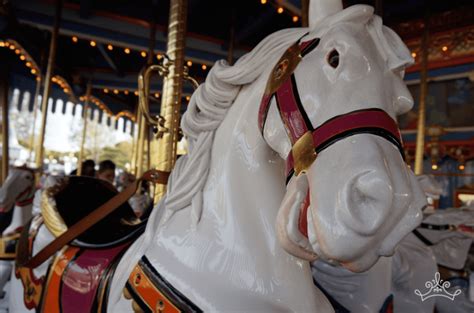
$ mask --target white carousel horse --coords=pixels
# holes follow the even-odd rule
[[[10,169],[8,177],[0,189],[0,211],[3,213],[8,212],[13,209],[14,210],[11,222],[6,229],[3,230],[3,235],[14,232],[18,227],[22,227],[31,217],[31,210],[33,198],[35,190],[34,185],[34,173],[31,169],[20,167],[15,167]]]
[[[212,311],[333,312],[328,300],[314,287],[308,261],[318,257],[340,264],[354,271],[363,271],[371,267],[382,256],[392,254],[397,243],[419,223],[426,200],[413,174],[403,162],[395,116],[409,110],[413,103],[400,74],[413,61],[408,50],[395,33],[385,27],[369,6],[353,6],[342,11],[342,3],[331,0],[323,4],[312,1],[311,6],[311,29],[284,30],[271,35],[232,67],[220,61],[213,67],[204,84],[196,91],[183,118],[182,127],[190,143],[190,154],[179,159],[169,181],[167,195],[153,211],[145,232],[124,255],[115,271],[108,302],[108,312],[131,311],[131,302],[121,295],[125,285],[136,306],[146,306],[154,310],[177,307],[181,309]],[[11,310],[24,313],[21,282],[14,279],[12,285]],[[314,134],[329,141],[316,142],[310,131],[297,145],[310,153],[298,152],[292,141],[302,129],[310,130],[317,126]],[[311,202],[301,219],[308,227],[301,232],[297,217],[309,191]],[[288,164],[294,163],[298,176],[285,175],[284,162],[291,150]],[[154,296],[141,300],[136,296],[145,285]],[[36,275],[45,275],[47,270],[36,268]],[[305,165],[299,157],[308,156],[311,161]],[[291,118],[288,109],[300,106]],[[278,58],[286,53],[277,66],[272,70]],[[319,155],[314,162],[314,149]],[[302,235],[307,231],[309,240]]]
[[[0,188],[0,210],[4,218],[9,211],[13,210],[13,214],[11,220],[6,228],[2,232],[2,251],[0,251],[0,292],[3,297],[3,290],[6,283],[10,277],[10,273],[12,268],[12,261],[14,258],[14,245],[19,231],[28,221],[32,215],[32,202],[35,190],[34,181],[34,173],[31,169],[20,167],[15,167],[10,169],[9,174],[6,180]]]
[[[462,286],[462,293],[452,301],[441,297],[431,298],[424,301],[413,291],[417,289],[424,293],[428,290],[424,285],[435,278],[435,274],[438,270],[436,257],[442,255],[440,265],[459,270],[463,268],[472,239],[467,235],[452,230],[442,231],[432,230],[429,238],[433,245],[428,246],[413,234],[408,235],[399,243],[392,258],[382,259],[366,272],[362,273],[353,273],[342,268],[320,261],[314,262],[312,268],[316,283],[322,288],[336,308],[336,312],[366,313],[385,312],[387,301],[393,295],[393,312],[406,313],[432,313],[436,305],[437,313],[463,313],[474,312],[474,303],[469,300],[465,277],[460,277],[451,281],[451,287],[448,291],[452,294]],[[471,220],[474,216],[471,212],[462,212],[458,209],[451,209],[446,212],[441,210],[425,219],[422,224],[429,225],[455,225],[467,222],[467,218]],[[425,233],[425,229],[418,229],[418,231]],[[460,284],[454,284],[459,280]]]
[[[450,286],[447,290],[452,294],[461,289],[461,293],[452,300],[441,297],[436,297],[436,308],[439,313],[466,313],[474,311],[474,302],[470,301],[469,296],[469,287],[468,278],[464,270],[470,248],[472,244],[474,236],[474,232],[472,227],[474,224],[474,210],[467,208],[450,208],[428,216],[422,223],[423,228],[417,229],[434,255],[437,264],[442,275],[442,279],[449,281]],[[419,288],[424,291],[427,288]],[[421,260],[415,260],[421,263]]]
[[[453,301],[443,297],[430,298],[422,302],[414,290],[426,291],[425,283],[435,279],[435,274],[438,270],[438,265],[457,270],[463,270],[473,238],[472,228],[466,226],[474,222],[474,211],[456,208],[435,211],[429,207],[425,212],[425,218],[418,229],[403,240],[400,244],[394,257],[393,266],[394,286],[393,290],[395,298],[395,312],[423,312],[432,313],[435,305],[438,313],[450,312],[455,313],[460,312],[472,312],[474,308],[474,303],[469,302],[467,289],[460,295]],[[430,202],[437,201],[442,193],[442,187],[436,182],[432,176],[422,175],[418,179]],[[452,294],[458,287],[452,281],[450,290]],[[459,277],[458,281],[468,281]]]
[[[17,218],[12,220],[12,222],[8,228],[16,229],[26,224],[30,220],[32,216],[37,216],[40,212],[40,205],[43,191],[55,185],[61,177],[59,176],[48,175],[38,190],[33,189],[29,196],[30,201],[26,201],[29,203],[20,209],[15,205],[14,218],[15,216],[15,212],[20,211],[21,215],[17,212]],[[2,300],[0,302],[0,312],[2,312],[1,308],[5,307],[7,313],[9,292],[7,282],[10,279],[12,267],[12,261],[0,261],[0,267],[1,287],[5,289]],[[8,229],[3,234],[9,234]],[[49,237],[48,240],[52,240]],[[34,177],[33,182],[34,184]]]

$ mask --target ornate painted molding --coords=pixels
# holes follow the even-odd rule
[[[429,68],[431,69],[470,63],[474,62],[474,25],[462,28],[443,32],[434,33],[430,35],[429,56]],[[412,72],[420,70],[421,42],[421,38],[416,38],[414,39],[406,40],[405,42],[415,58],[416,63],[406,71],[408,72]]]
[[[429,20],[430,40],[429,53],[429,69],[439,68],[452,66],[474,62],[474,10],[459,9],[451,11],[435,14]],[[408,72],[415,72],[420,70],[421,42],[421,34],[423,33],[424,23],[422,19],[418,19],[389,26],[397,32],[407,45],[415,59],[415,65],[406,70]]]

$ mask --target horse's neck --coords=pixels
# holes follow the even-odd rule
[[[248,101],[255,98],[251,90],[244,89],[241,93],[217,132],[214,140],[209,178],[205,188],[205,208],[213,208],[214,196],[225,194],[219,206],[214,206],[217,212],[234,218],[228,222],[233,223],[241,229],[244,224],[246,229],[253,229],[261,235],[268,235],[267,223],[274,224],[280,203],[285,192],[283,162],[277,154],[270,150],[257,129],[257,118],[258,100]],[[265,247],[273,249],[276,241],[272,237]],[[247,99],[244,104],[239,99]],[[215,184],[217,178],[220,184]]]
[[[309,264],[289,255],[278,244],[274,227],[279,206],[285,191],[283,162],[278,155],[270,150],[259,133],[257,123],[258,98],[262,96],[249,88],[243,88],[215,135],[208,178],[203,190],[203,210],[198,224],[193,226],[191,221],[192,207],[178,211],[158,232],[157,241],[147,250],[146,257],[154,260],[153,265],[181,291],[192,298],[211,299],[217,309],[239,307],[246,311],[254,310],[263,304],[276,310],[299,309],[296,311],[314,311],[317,306],[320,312],[331,312],[330,305],[320,292],[313,287]],[[209,288],[200,288],[204,279]]]
[[[15,205],[13,209],[13,213],[12,220],[10,224],[5,230],[2,234],[7,234],[13,232],[20,227],[21,227],[27,223],[32,216],[32,204],[28,204],[24,206],[21,206]]]

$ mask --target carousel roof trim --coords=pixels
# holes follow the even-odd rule
[[[142,51],[148,51],[149,35],[149,25],[146,21],[105,13],[94,11],[92,15],[86,19],[80,18],[78,10],[71,7],[71,5],[64,6],[60,28],[60,34],[80,37],[100,42]],[[191,33],[187,33],[186,44],[186,58],[194,61],[211,65],[217,60],[227,58],[228,51],[225,48],[225,43],[215,39]],[[42,29],[51,30],[53,23],[54,7],[43,2],[19,2],[16,11],[17,17],[20,22]],[[163,53],[166,49],[166,38],[164,28],[157,26],[155,52]],[[248,51],[237,48],[233,53],[237,59]]]

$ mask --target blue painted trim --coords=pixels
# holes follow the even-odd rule
[[[468,140],[474,138],[474,132],[452,132],[454,133],[449,133],[440,137],[440,141],[445,141],[464,140]],[[406,135],[402,135],[404,143],[405,142],[415,142],[416,140],[416,134],[404,134]],[[429,141],[430,136],[426,136],[426,137]]]
[[[428,77],[435,77],[455,74],[466,73],[470,71],[474,70],[474,63],[469,63],[471,64],[467,64],[450,67],[441,68],[428,71]],[[409,73],[405,75],[405,79],[406,81],[413,80],[419,80],[420,78],[420,72],[415,72],[413,73]]]

